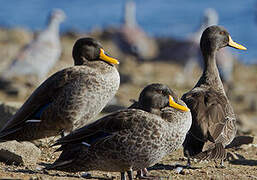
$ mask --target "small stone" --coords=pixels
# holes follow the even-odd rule
[[[183,169],[183,167],[176,167],[175,169],[176,173],[181,174],[181,173]]]
[[[186,175],[191,173],[192,172],[188,169],[183,169],[182,173],[183,172],[182,176],[183,175]]]
[[[22,143],[15,141],[9,141],[1,143],[0,144],[0,161],[4,162],[7,164],[12,164],[19,165],[21,164],[26,166],[27,165],[34,165],[36,164],[39,157],[40,157],[41,153],[40,149],[38,148],[33,144],[29,142],[20,142]]]
[[[89,173],[86,172],[82,174],[81,177],[84,178],[89,178],[93,176]]]
[[[38,172],[39,171],[43,170],[44,167],[42,166],[38,166],[35,168]]]

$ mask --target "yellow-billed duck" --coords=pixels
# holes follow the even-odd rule
[[[73,52],[74,66],[61,70],[54,74],[42,83],[32,94],[12,118],[7,123],[1,130],[0,135],[0,141],[12,140],[25,141],[29,141],[56,135],[62,132],[69,132],[75,127],[81,127],[86,124],[92,122],[93,118],[98,114],[115,94],[119,87],[120,79],[119,74],[114,65],[119,63],[118,60],[106,55],[100,43],[94,39],[90,38],[82,38],[77,40],[73,48]]]
[[[223,166],[223,161],[226,156],[225,146],[229,144],[234,139],[237,130],[236,125],[236,117],[232,107],[225,93],[219,74],[216,63],[216,54],[218,50],[224,47],[229,46],[239,49],[246,50],[246,48],[234,42],[228,32],[222,26],[210,26],[203,32],[200,43],[200,47],[202,52],[204,63],[204,68],[203,73],[198,82],[192,90],[183,95],[182,99],[190,109],[192,114],[192,125],[183,144],[185,156],[195,157],[201,159],[221,159],[221,161]]]
[[[139,100],[136,105],[127,109],[118,111],[102,118],[93,123],[74,131],[70,134],[58,140],[56,144],[62,146],[57,150],[62,150],[60,157],[51,165],[46,169],[52,169],[70,172],[74,172],[95,170],[121,172],[121,178],[125,180],[125,172],[128,172],[129,179],[132,179],[132,170],[139,170],[152,165],[158,162],[166,155],[174,151],[181,146],[185,138],[185,136],[191,125],[191,114],[184,102],[177,98],[176,94],[165,85],[161,84],[151,84],[144,88],[140,95]]]
[[[222,48],[217,52],[216,59],[217,66],[220,74],[221,79],[224,85],[224,83],[229,86],[229,83],[232,83],[233,78],[232,76],[234,65],[236,58],[231,52],[230,50],[226,48]],[[200,28],[189,37],[189,40],[193,42],[197,45],[197,51],[199,51],[199,52],[196,57],[202,68],[204,66],[202,58],[200,51],[200,47],[199,48],[201,36],[204,30],[208,27],[212,25],[217,25],[219,20],[219,18],[218,14],[215,10],[211,8],[207,8],[204,13],[204,15]],[[186,65],[185,71],[183,72],[187,72],[191,73],[187,75],[191,76],[192,75],[192,71],[193,71],[192,66],[191,68],[192,62],[188,62]]]

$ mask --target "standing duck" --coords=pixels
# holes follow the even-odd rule
[[[246,48],[234,42],[228,32],[222,26],[210,26],[203,32],[200,43],[200,47],[202,52],[204,63],[204,68],[203,73],[198,82],[192,90],[183,95],[182,99],[190,109],[192,114],[192,125],[187,135],[184,144],[183,142],[185,156],[203,159],[221,159],[221,164],[223,167],[223,161],[226,156],[225,146],[229,144],[234,139],[237,130],[236,125],[236,117],[232,107],[225,93],[218,70],[216,63],[216,54],[218,50],[224,47],[229,46],[246,51]],[[188,161],[189,165],[190,161]]]
[[[32,94],[17,112],[3,128],[0,133],[0,141],[12,140],[25,141],[29,141],[56,135],[64,131],[70,131],[75,127],[80,127],[88,123],[92,122],[93,118],[98,114],[115,94],[119,87],[120,79],[119,74],[114,65],[119,63],[117,60],[106,55],[100,43],[91,38],[80,38],[74,45],[72,54],[73,56],[75,66],[64,69],[54,74],[41,84]]]
[[[61,54],[61,47],[59,33],[59,26],[61,22],[66,18],[65,13],[59,9],[54,9],[51,13],[48,24],[46,29],[37,35],[35,39],[23,48],[18,54],[7,69],[1,74],[1,78],[9,80],[15,78],[22,76],[33,76],[40,80],[46,76],[47,74],[55,64],[59,58]]]
[[[185,136],[191,125],[191,114],[185,103],[178,99],[175,93],[169,89],[166,85],[158,84],[151,84],[144,88],[140,95],[137,105],[128,109],[118,111],[104,117],[93,123],[74,131],[70,134],[58,140],[55,145],[63,145],[57,150],[62,150],[60,157],[51,165],[46,169],[52,169],[70,172],[74,172],[94,170],[121,172],[121,179],[125,179],[125,172],[127,172],[130,180],[133,179],[132,170],[139,170],[152,165],[160,161],[163,157],[181,146],[185,138]]]
[[[193,69],[193,62],[189,62],[191,61],[195,61],[197,58],[197,60],[201,66],[202,67],[204,67],[202,57],[200,51],[200,46],[199,48],[201,36],[203,32],[207,27],[218,24],[219,18],[218,14],[215,10],[211,8],[207,8],[204,13],[203,19],[201,25],[198,30],[190,35],[189,40],[195,44],[195,49],[191,49],[199,53],[195,54],[195,57],[189,59],[185,66],[184,72],[188,74],[190,78],[191,77]],[[221,48],[217,53],[216,57],[216,61],[220,76],[222,81],[224,85],[228,85],[232,83],[233,79],[232,75],[234,66],[234,61],[235,63],[236,57],[226,48]]]
[[[135,1],[131,0],[126,0],[124,11],[124,16],[123,21],[121,26],[113,35],[113,39],[114,41],[123,53],[133,55],[137,57],[138,59],[143,60],[150,60],[156,56],[158,52],[158,47],[156,41],[147,34],[140,26],[137,22],[136,17],[136,6]]]

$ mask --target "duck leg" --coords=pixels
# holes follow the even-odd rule
[[[61,133],[61,138],[63,138],[65,136],[65,132],[63,130]]]
[[[146,177],[147,177],[148,172],[146,168],[140,170],[139,171],[138,169],[136,177],[140,179],[141,178],[142,179]]]
[[[218,164],[218,163],[215,159],[214,162],[216,163],[215,167],[221,169],[225,168],[224,164],[224,160],[222,158],[220,164]]]
[[[185,151],[187,158],[187,165],[186,165],[189,169],[191,166],[190,158],[189,151],[188,150]]]
[[[133,180],[133,172],[134,171],[131,170],[127,171],[127,172],[129,180]]]
[[[225,168],[224,163],[224,159],[221,159],[220,168]]]
[[[144,176],[142,170],[143,169],[141,169],[137,171],[136,178],[140,178],[139,179],[143,177]]]
[[[125,172],[121,172],[121,180],[126,180]]]
[[[147,168],[143,168],[145,169],[142,169],[143,175],[146,176],[147,176],[148,172]]]

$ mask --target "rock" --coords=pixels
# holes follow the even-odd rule
[[[6,122],[13,116],[18,109],[17,107],[8,105],[0,102],[0,130]]]
[[[29,142],[20,142],[22,143],[15,141],[9,141],[1,143],[0,144],[0,161],[5,162],[6,164],[25,165],[35,165],[41,154],[41,152],[39,148],[38,148],[33,144]]]

